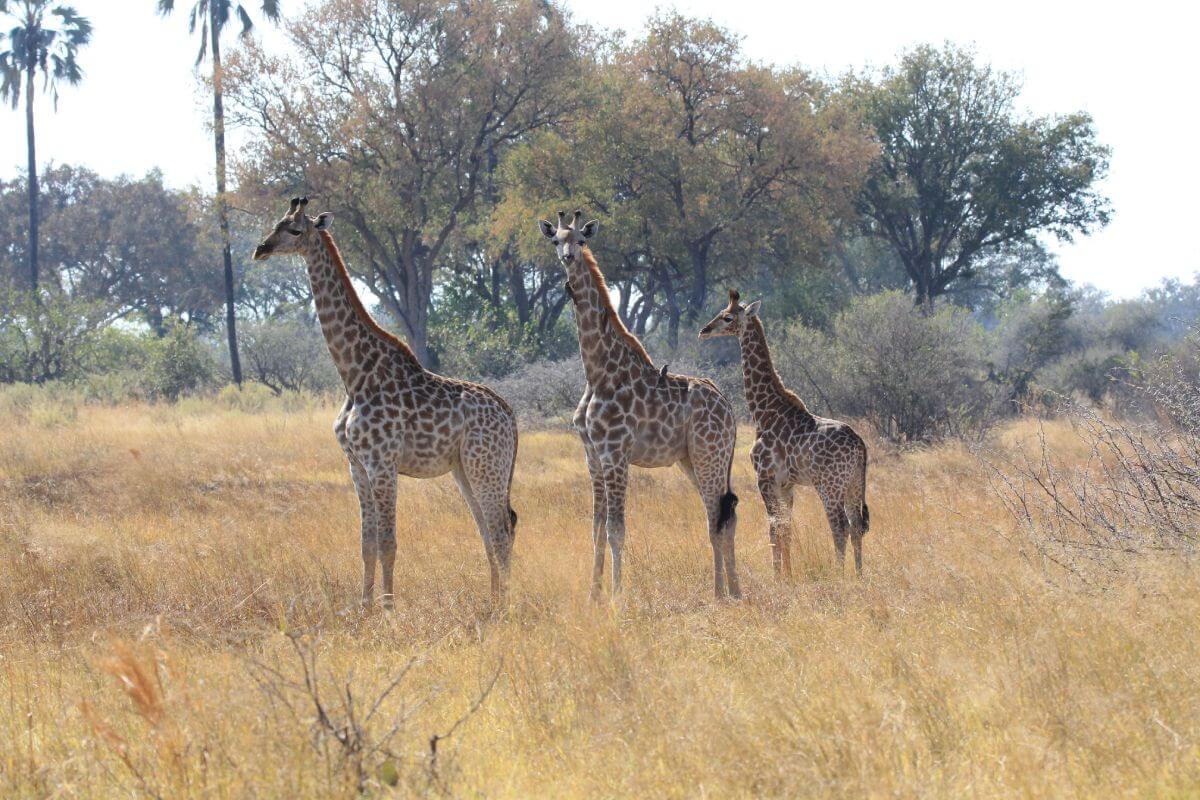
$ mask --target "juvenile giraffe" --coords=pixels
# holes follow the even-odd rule
[[[737,291],[729,291],[729,305],[698,333],[701,340],[721,336],[737,336],[741,351],[745,394],[756,428],[756,439],[750,454],[769,519],[769,533],[776,575],[792,576],[790,549],[792,526],[793,489],[797,485],[814,485],[820,497],[832,532],[840,566],[844,563],[845,547],[848,534],[853,544],[856,572],[862,574],[862,539],[869,526],[869,511],[865,499],[867,451],[864,441],[847,423],[812,415],[798,396],[786,388],[774,368],[759,313],[760,300],[742,308]]]
[[[613,307],[604,279],[586,243],[598,230],[596,220],[580,225],[582,211],[576,211],[572,223],[565,224],[565,212],[558,212],[558,226],[542,219],[541,232],[555,244],[558,257],[567,274],[567,292],[574,305],[586,385],[573,421],[583,443],[592,483],[594,556],[592,580],[592,597],[600,597],[606,542],[612,553],[612,595],[620,592],[625,531],[625,505],[629,466],[664,467],[678,464],[696,487],[705,507],[714,563],[714,588],[716,596],[740,597],[734,546],[737,496],[731,490],[730,475],[737,428],[731,404],[709,380],[658,371],[637,338],[626,329]]]
[[[408,345],[376,324],[359,299],[329,229],[333,215],[327,212],[313,218],[304,213],[308,198],[293,198],[288,212],[254,250],[255,261],[278,255],[299,254],[305,259],[319,320],[328,348],[348,394],[333,430],[348,459],[360,506],[364,607],[372,603],[377,559],[381,565],[384,607],[393,605],[397,474],[428,479],[452,472],[482,536],[489,564],[493,596],[500,595],[507,581],[516,518],[509,501],[517,444],[516,417],[506,402],[488,387],[435,375],[423,368]]]

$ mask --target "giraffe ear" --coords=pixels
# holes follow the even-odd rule
[[[589,239],[595,234],[598,229],[598,220],[593,219],[584,224],[580,230],[582,235],[585,239]]]
[[[323,212],[318,216],[314,227],[318,230],[327,230],[331,227],[334,216],[332,212]]]
[[[753,318],[757,317],[760,309],[761,300],[756,300],[745,307],[744,313],[747,318]]]

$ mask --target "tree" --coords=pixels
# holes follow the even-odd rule
[[[76,86],[83,76],[77,60],[77,51],[90,41],[92,30],[90,22],[69,6],[50,0],[0,0],[0,12],[11,15],[17,23],[7,34],[0,34],[0,48],[7,36],[8,49],[0,52],[0,98],[9,99],[14,109],[18,106],[24,82],[26,110],[29,240],[27,249],[30,289],[36,299],[39,281],[38,181],[34,116],[35,79],[40,71],[56,109],[58,100],[57,86],[60,81]]]
[[[396,320],[419,359],[428,364],[428,326],[436,276],[460,227],[477,208],[484,178],[514,142],[575,112],[581,87],[574,77],[576,30],[570,27],[560,7],[540,0],[486,0],[474,4],[444,0],[332,0],[316,15],[287,26],[294,52],[273,58],[252,47],[229,67],[227,76],[232,110],[255,135],[245,152],[240,183],[246,193],[260,187],[271,208],[290,190],[316,196],[341,219],[339,239],[350,266]]]
[[[216,168],[216,205],[221,236],[228,344],[232,377],[238,386],[242,384],[242,373],[237,347],[234,274],[230,244],[228,205],[226,188],[225,114],[224,110],[222,60],[220,45],[221,36],[235,10],[241,25],[241,35],[246,38],[253,28],[253,21],[244,3],[233,0],[194,0],[189,15],[189,32],[200,32],[201,42],[196,62],[197,67],[211,51],[212,65],[213,121]],[[268,20],[277,21],[279,17],[279,0],[261,0],[261,12]],[[158,13],[165,16],[174,10],[176,0],[158,0]]]
[[[164,186],[160,172],[152,172],[137,180],[125,176],[107,180],[86,169],[62,164],[46,171],[40,180],[39,215],[46,242],[40,253],[43,289],[98,304],[114,317],[136,317],[148,324],[157,337],[165,334],[172,320],[209,328],[218,320],[222,300],[220,276],[211,267],[220,247],[217,226],[208,214],[212,200],[193,191],[175,191]],[[0,182],[0,262],[6,273],[25,260],[27,232],[23,215],[16,213],[27,193],[25,181]]]
[[[1110,213],[1108,200],[1094,189],[1107,170],[1109,150],[1097,142],[1091,118],[1085,113],[1024,119],[1013,108],[1021,87],[1013,76],[976,62],[972,53],[947,44],[942,50],[923,45],[905,54],[898,67],[867,80],[849,79],[848,83],[882,147],[857,201],[865,233],[885,239],[899,256],[912,283],[917,304],[927,309],[958,283],[973,280],[981,255],[1014,243],[1031,243],[1039,233],[1051,233],[1063,241],[1107,223]]]
[[[598,215],[605,232],[596,246],[619,294],[618,308],[636,332],[665,322],[669,342],[675,343],[682,322],[692,323],[709,312],[708,297],[735,274],[739,281],[774,258],[793,269],[812,262],[828,240],[834,218],[851,215],[851,202],[875,149],[826,86],[799,70],[762,67],[746,62],[735,35],[713,24],[670,13],[652,18],[644,38],[617,52],[589,83],[595,87],[592,107],[563,131],[561,144],[543,140],[515,155],[520,167],[510,169],[506,202],[530,207],[520,214],[505,212],[509,219],[582,204]]]

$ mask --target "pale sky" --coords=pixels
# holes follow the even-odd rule
[[[1093,115],[1101,140],[1113,148],[1110,175],[1102,187],[1114,203],[1114,219],[1105,230],[1057,249],[1064,274],[1073,280],[1091,283],[1117,296],[1129,296],[1170,276],[1188,278],[1200,269],[1200,245],[1193,235],[1193,191],[1200,183],[1200,159],[1196,154],[1200,117],[1196,100],[1200,58],[1194,35],[1200,28],[1200,4],[1189,2],[1094,3],[1016,0],[982,3],[965,0],[866,0],[838,3],[773,3],[762,0],[700,0],[675,4],[681,12],[710,18],[744,36],[744,50],[756,61],[802,65],[826,73],[894,62],[900,51],[918,42],[973,44],[982,59],[1024,76],[1023,106],[1037,115],[1085,110]],[[208,100],[198,91],[193,65],[198,42],[187,35],[185,13],[164,20],[154,15],[154,0],[74,0],[75,7],[95,23],[93,43],[80,54],[86,77],[81,88],[63,90],[57,113],[52,114],[49,99],[39,95],[39,160],[83,164],[104,175],[141,174],[158,166],[172,185],[212,185],[212,143],[206,127]],[[576,17],[594,25],[639,32],[653,4],[634,0],[568,1]],[[24,114],[4,107],[0,109],[0,177],[13,177],[25,164]],[[268,33],[268,45],[283,46],[281,36]],[[287,13],[300,6],[298,0],[283,0]],[[185,10],[192,0],[178,0]]]

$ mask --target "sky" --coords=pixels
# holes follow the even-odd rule
[[[1100,188],[1111,198],[1115,215],[1107,228],[1069,244],[1050,243],[1067,278],[1096,286],[1117,297],[1130,297],[1168,277],[1187,278],[1200,271],[1200,240],[1188,234],[1193,228],[1192,189],[1200,184],[1200,160],[1196,152],[1200,105],[1196,103],[1200,56],[1193,37],[1200,28],[1200,3],[1151,0],[1131,4],[1016,0],[982,3],[965,0],[866,0],[802,4],[744,0],[699,0],[674,4],[681,13],[710,18],[742,36],[745,54],[757,62],[801,65],[818,73],[838,74],[850,68],[894,63],[903,50],[917,43],[950,41],[974,47],[980,58],[1023,78],[1022,110],[1036,115],[1085,111],[1093,115],[1099,136],[1113,151],[1109,175]],[[96,27],[92,43],[80,54],[86,77],[81,88],[61,90],[57,113],[46,96],[38,96],[38,162],[82,164],[106,176],[139,175],[158,167],[172,186],[212,185],[213,148],[208,128],[209,101],[200,90],[194,69],[197,41],[188,35],[183,12],[164,20],[153,13],[154,0],[72,0]],[[567,0],[576,20],[637,35],[655,5],[637,0]],[[0,116],[0,177],[14,177],[25,165],[24,113],[1,107]],[[263,33],[269,47],[287,46],[278,31]],[[311,5],[283,0],[286,13]],[[229,143],[235,149],[240,138],[234,130]],[[177,0],[185,10],[192,0]]]

